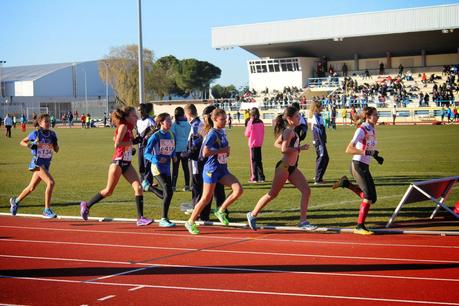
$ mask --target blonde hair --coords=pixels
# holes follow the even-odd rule
[[[204,117],[204,126],[202,132],[203,135],[205,135],[214,127],[214,123],[213,121],[218,117],[222,115],[224,115],[227,113],[222,109],[217,109],[219,108],[212,110],[212,113],[205,116]]]
[[[322,105],[320,101],[313,101],[310,106],[309,113],[309,118],[312,118],[313,115],[317,113],[320,113],[320,109]]]

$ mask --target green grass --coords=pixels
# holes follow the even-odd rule
[[[378,201],[371,209],[368,220],[369,226],[380,226],[385,223],[395,208],[410,182],[454,175],[459,175],[459,126],[381,126],[377,128],[378,147],[385,160],[383,167],[373,162],[371,168],[377,185]],[[79,201],[89,199],[106,184],[108,166],[113,152],[112,141],[113,130],[100,128],[89,130],[57,128],[61,151],[54,156],[51,170],[56,182],[52,205],[57,213],[63,215],[79,215]],[[28,183],[31,175],[27,168],[30,157],[30,151],[18,145],[20,140],[26,134],[17,129],[13,130],[13,139],[4,138],[2,129],[0,140],[0,211],[7,212],[9,207],[8,200],[10,196],[19,194]],[[354,226],[358,212],[359,199],[347,190],[332,191],[329,184],[325,186],[311,186],[312,192],[309,213],[309,218],[312,223],[325,226]],[[237,127],[228,132],[232,155],[229,164],[230,171],[239,178],[245,189],[243,197],[230,208],[232,221],[244,221],[246,212],[253,208],[260,196],[269,190],[271,184],[248,185],[249,173],[248,147],[241,127]],[[299,204],[300,194],[292,185],[286,185],[278,198],[268,205],[259,219],[259,223],[279,225],[295,225],[299,218]],[[331,160],[325,176],[325,181],[332,182],[344,174],[349,175],[349,165],[351,157],[345,154],[344,150],[354,131],[352,127],[338,127],[337,131],[328,130],[328,147]],[[135,207],[132,188],[122,179],[113,196],[94,206],[91,212],[91,216],[128,217],[135,217]],[[280,152],[272,146],[273,140],[271,127],[267,127],[266,139],[263,151],[264,168],[267,180],[271,181],[275,163],[280,159]],[[28,198],[21,203],[20,213],[40,213],[43,208],[44,187],[42,183]],[[397,220],[414,220],[427,217],[433,207],[429,202],[408,205]],[[315,152],[311,149],[301,154],[299,167],[311,182],[314,175]],[[186,219],[180,209],[180,203],[190,201],[191,193],[180,192],[174,194],[169,216],[173,219]],[[160,217],[161,203],[153,194],[145,194],[145,215],[155,218]],[[459,189],[455,188],[446,202],[450,205],[459,199]],[[179,190],[183,185],[182,175],[178,183]],[[307,142],[311,142],[311,136],[309,132]]]

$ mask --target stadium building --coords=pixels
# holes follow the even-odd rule
[[[10,67],[3,67],[0,72],[1,96],[0,116],[4,116],[7,112],[18,115],[25,113],[30,120],[32,113],[49,112],[59,118],[69,111],[81,113],[89,113],[95,118],[102,117],[104,112],[108,111],[114,103],[114,94],[112,88],[104,83],[99,76],[99,61],[86,61],[88,62],[52,64]]]
[[[347,64],[348,74],[360,74],[367,70],[373,74],[378,73],[380,64],[384,64],[386,73],[396,73],[400,64],[413,72],[436,71],[443,65],[459,64],[459,4],[435,6],[312,18],[212,28],[212,47],[218,49],[228,49],[239,47],[255,55],[259,58],[248,61],[249,87],[257,91],[272,90],[281,90],[286,86],[302,88],[307,87],[309,78],[324,76],[325,66],[331,66],[335,72],[342,73],[343,64]]]

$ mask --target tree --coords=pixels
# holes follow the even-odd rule
[[[215,84],[211,89],[212,94],[215,99],[226,98],[224,99],[233,98],[238,94],[238,92],[234,85],[224,86],[222,86],[218,84]]]
[[[166,96],[173,94],[183,95],[183,91],[177,86],[176,78],[177,80],[179,65],[179,60],[173,56],[169,55],[161,58],[156,61],[153,65],[152,70],[148,74],[146,78],[147,82],[157,96],[159,96],[161,100]]]
[[[192,94],[196,90],[203,92],[209,88],[211,82],[216,79],[220,77],[221,73],[220,69],[212,64],[205,61],[201,61],[194,59],[184,59],[180,61],[179,70],[178,68],[179,73],[177,79],[177,84],[179,88],[183,90],[187,94]]]
[[[138,90],[139,86],[138,73],[138,49],[137,45],[124,45],[126,46],[115,47],[111,48],[109,54],[105,56],[104,60],[99,63],[99,74],[102,80],[107,84],[111,86],[119,99],[129,105],[138,105],[139,101]],[[151,71],[153,63],[153,52],[148,49],[144,49],[144,67],[146,76]],[[147,100],[153,89],[149,86],[145,86],[145,91]],[[108,78],[107,80],[106,66],[108,70]]]

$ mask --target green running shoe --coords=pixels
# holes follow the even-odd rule
[[[190,234],[196,235],[200,234],[200,232],[197,227],[196,223],[189,223],[188,220],[185,224],[186,229],[187,229]]]
[[[225,213],[223,212],[221,212],[217,209],[215,209],[214,212],[214,214],[218,219],[224,226],[228,226],[229,224],[229,222],[227,218]]]

